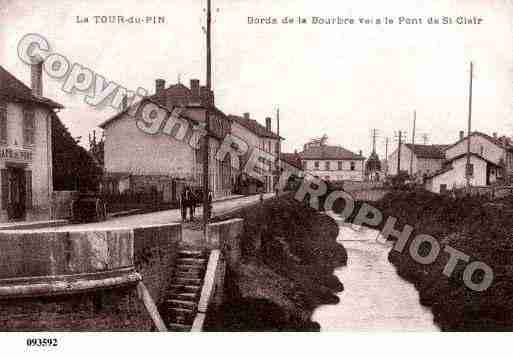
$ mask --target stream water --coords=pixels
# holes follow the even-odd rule
[[[383,244],[376,241],[377,231],[363,227],[339,224],[340,229],[338,239],[344,246],[348,253],[348,261],[347,266],[336,269],[335,274],[342,282],[345,288],[343,292],[339,293],[340,302],[335,305],[324,305],[315,310],[312,319],[320,324],[322,331],[351,330],[371,331],[375,330],[392,331],[436,331],[440,329],[433,323],[433,315],[429,309],[420,305],[418,293],[414,286],[397,275],[395,268],[387,259],[388,254],[391,249],[391,244]]]

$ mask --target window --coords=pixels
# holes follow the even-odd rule
[[[466,165],[466,174],[470,177],[472,177],[474,173],[474,166],[471,162],[470,164]]]
[[[342,161],[338,161],[338,170],[342,170],[343,168],[343,162]]]
[[[7,107],[6,103],[2,102],[0,102],[0,142],[5,143],[7,142]]]
[[[314,164],[315,169],[319,169],[319,161],[315,161]]]
[[[351,161],[350,166],[350,170],[353,171],[355,170],[355,162],[353,161]]]
[[[33,145],[34,143],[35,126],[34,119],[34,110],[32,109],[24,109],[23,114],[23,131],[24,145]]]
[[[325,170],[330,170],[330,163],[331,162],[327,161],[325,163]]]
[[[272,151],[272,144],[270,140],[268,143],[268,152],[271,153]]]

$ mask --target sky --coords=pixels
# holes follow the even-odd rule
[[[263,124],[266,116],[275,118],[276,108],[280,109],[280,126],[284,151],[300,150],[307,140],[327,134],[328,142],[368,156],[371,149],[371,130],[378,129],[377,150],[381,157],[385,151],[385,137],[390,139],[389,153],[396,145],[396,132],[402,130],[411,142],[413,114],[416,110],[416,143],[423,143],[422,134],[428,134],[428,143],[443,144],[456,142],[459,130],[467,130],[470,62],[474,62],[472,121],[472,129],[513,136],[513,0],[380,1],[360,0],[279,0],[213,0],[213,85],[217,106],[227,114],[248,113]],[[0,64],[26,84],[30,84],[30,69],[17,56],[17,44],[26,33],[39,33],[47,39],[53,52],[64,55],[71,63],[78,63],[131,90],[143,87],[153,94],[156,78],[164,78],[169,85],[179,80],[188,86],[190,78],[198,78],[205,83],[205,0],[38,0],[0,0]],[[63,82],[44,76],[44,95],[66,106],[58,115],[74,136],[82,136],[82,144],[87,146],[87,135],[116,111],[107,106],[93,107],[84,102],[84,93],[67,94],[61,90]],[[96,24],[93,16],[165,16],[165,24]],[[426,24],[428,17],[444,17],[455,20],[459,16],[483,18],[482,24]],[[311,24],[313,16],[351,18],[357,20],[355,24]],[[248,17],[275,17],[279,24],[248,24]],[[359,17],[396,20],[393,24],[358,24]],[[284,16],[307,18],[308,24],[281,24]],[[422,19],[422,24],[398,24],[399,17]],[[77,18],[89,17],[89,23],[78,23]]]

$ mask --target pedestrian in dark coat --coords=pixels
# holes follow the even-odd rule
[[[192,221],[194,220],[195,208],[197,204],[197,198],[196,194],[194,190],[190,189],[189,202],[189,206],[190,220]]]
[[[181,211],[182,221],[186,222],[187,212],[187,206],[189,205],[188,196],[188,188],[189,187],[185,186],[182,191],[180,197],[180,207]]]
[[[208,196],[208,218],[210,219],[212,215],[212,211],[213,207],[212,206],[212,202],[213,198],[212,193],[213,192],[209,191]]]

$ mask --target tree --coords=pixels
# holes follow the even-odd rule
[[[52,115],[52,141],[53,173],[53,182],[54,190],[73,190],[86,191],[91,190],[96,191],[101,180],[102,174],[102,168],[88,151],[79,144],[79,140],[72,137],[68,130],[56,115]]]

